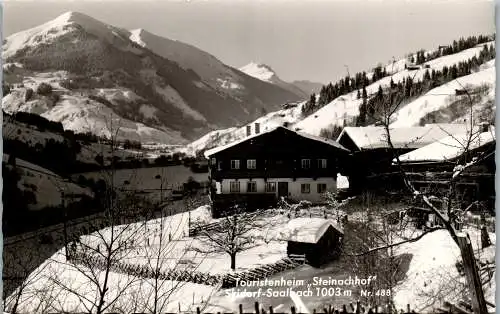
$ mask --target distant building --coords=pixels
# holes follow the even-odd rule
[[[317,267],[332,260],[340,255],[344,233],[342,229],[337,224],[330,220],[319,218],[297,218],[290,221],[288,225],[289,234],[287,248],[287,255],[292,258],[296,258],[299,256],[304,256],[307,263],[313,266]]]
[[[396,171],[392,166],[392,161],[394,156],[404,154],[416,149],[426,146],[450,134],[454,134],[462,131],[466,129],[465,124],[429,124],[424,126],[397,128],[390,128],[390,137],[393,149],[389,144],[386,131],[383,126],[351,127],[345,127],[337,139],[339,144],[351,151],[351,157],[345,165],[345,174],[349,180],[349,186],[352,191],[357,192],[367,188],[380,188],[387,189],[389,184],[399,184],[390,180],[385,180],[384,175]]]
[[[335,141],[327,139],[293,131],[283,127],[278,127],[274,129],[255,133],[241,140],[206,151],[205,155],[209,160],[209,180],[211,184],[210,195],[213,207],[213,214],[217,216],[233,205],[242,204],[249,208],[261,208],[275,203],[281,197],[297,200],[306,200],[314,202],[322,202],[324,192],[336,190],[336,181],[342,162],[348,155],[349,151]]]

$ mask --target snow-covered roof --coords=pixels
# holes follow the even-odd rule
[[[287,228],[289,232],[288,241],[300,242],[309,243],[317,243],[330,226],[331,226],[335,229],[341,233],[343,233],[343,230],[336,223],[331,220],[320,218],[296,218],[288,222]]]
[[[390,128],[391,142],[395,148],[419,148],[441,139],[451,134],[455,134],[466,130],[466,125],[462,124],[429,124],[424,126],[410,127]],[[345,127],[337,139],[338,142],[344,136],[348,135],[357,147],[361,150],[381,148],[389,148],[386,130],[381,126],[369,126],[365,127]]]
[[[467,146],[469,151],[474,150],[483,146],[496,140],[494,127],[491,127],[488,131],[480,133],[470,132],[462,132],[457,134],[453,134],[433,143],[400,156],[399,158],[401,162],[405,163],[430,161],[435,162],[451,160],[461,156],[465,151]]]
[[[278,127],[267,130],[260,133],[251,135],[225,145],[219,146],[209,150],[205,151],[204,156],[207,158],[212,155],[232,147],[259,136],[273,132],[279,129],[285,130],[289,132],[292,132],[302,137],[316,141],[324,143],[342,150],[349,151],[337,142],[333,140],[328,139],[301,132],[294,131],[284,127],[278,125]]]

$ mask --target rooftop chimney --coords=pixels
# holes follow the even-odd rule
[[[255,123],[255,134],[259,134],[260,132],[260,123]]]
[[[251,125],[247,125],[246,128],[246,135],[249,136],[251,135]]]

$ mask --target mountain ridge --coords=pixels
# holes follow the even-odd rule
[[[461,88],[461,84],[470,89],[473,96],[473,117],[493,121],[495,109],[494,103],[495,95],[495,58],[482,64],[471,74],[459,77],[449,82],[444,82],[427,92],[411,100],[406,104],[393,116],[396,120],[391,124],[394,127],[432,123],[463,123],[470,115],[463,111],[463,100],[456,93],[455,89]],[[362,101],[357,95],[358,90],[354,90],[338,97],[311,114],[304,114],[304,109],[311,100],[289,104],[280,110],[266,114],[249,124],[259,123],[262,130],[275,127],[281,125],[315,135],[334,135],[335,128],[341,128],[346,123],[351,124],[359,114]],[[414,78],[416,82],[423,78],[427,69],[431,72],[440,71],[445,67],[451,69],[453,65],[457,65],[480,55],[486,46],[493,45],[491,41],[459,52],[442,56],[426,62],[417,70],[406,70],[407,58],[396,61],[385,66],[390,75],[382,77],[365,87],[370,97],[374,96],[380,87],[387,90],[392,82],[397,83],[409,77]],[[211,132],[185,146],[181,151],[195,155],[207,149],[220,145],[224,145],[242,138],[246,136],[246,126],[241,126]],[[435,53],[434,49],[424,53]],[[368,77],[372,77],[374,73],[367,73]],[[316,95],[316,104],[320,96]]]
[[[110,25],[78,12],[67,12],[52,20],[33,28],[13,34],[3,41],[3,57],[8,69],[6,76],[6,83],[13,86],[23,86],[28,77],[40,82],[40,76],[50,73],[65,73],[64,77],[53,77],[52,82],[60,95],[87,97],[84,101],[89,101],[88,97],[95,97],[100,89],[120,89],[125,93],[136,95],[133,99],[107,99],[107,95],[100,95],[102,104],[110,108],[120,117],[160,130],[166,128],[180,132],[184,139],[194,138],[210,130],[245,122],[259,116],[262,112],[275,110],[283,103],[300,99],[301,97],[282,87],[260,81],[224,64],[213,56],[193,46],[154,35],[143,29],[130,31]],[[11,104],[3,105],[13,110],[26,107],[27,100],[18,97]],[[145,108],[149,108],[154,117],[144,117]],[[165,52],[167,47],[173,47],[173,54]],[[61,105],[56,101],[49,109]]]

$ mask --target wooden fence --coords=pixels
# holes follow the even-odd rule
[[[273,264],[269,264],[260,266],[251,270],[234,274],[226,274],[223,278],[222,284],[222,288],[230,288],[236,286],[238,280],[243,281],[253,281],[263,279],[280,272],[291,269],[295,268],[303,263],[297,261],[289,258],[284,258]]]
[[[191,227],[190,225],[189,230],[189,237],[194,237],[200,235],[201,231],[215,232],[219,231],[224,228],[223,227],[222,223],[218,222],[208,224]]]
[[[295,267],[300,264],[289,259],[284,259],[274,264],[262,266],[247,272],[243,272],[236,275],[229,274],[223,275],[212,275],[196,271],[180,270],[173,269],[155,274],[154,271],[146,266],[130,264],[116,261],[112,262],[110,266],[110,270],[144,278],[155,278],[157,275],[160,280],[172,280],[190,282],[214,286],[218,289],[236,287],[237,279],[246,281],[251,280],[257,280],[267,277],[271,274]],[[343,305],[339,307],[330,306],[319,309],[313,309],[311,314],[318,314],[322,313],[329,314],[364,313],[362,314],[378,313],[405,314],[418,313],[408,305],[406,309],[397,309],[393,306],[388,304],[384,305],[362,305],[359,301],[355,304]],[[444,301],[441,307],[436,309],[434,313],[448,313],[471,314],[473,313],[471,305],[465,302],[460,302],[456,304]],[[104,270],[106,263],[103,258],[92,256],[78,252],[71,252],[70,257],[72,262],[81,263],[81,259],[92,262],[93,266]],[[239,305],[239,314],[275,314],[282,313],[303,314],[291,306],[290,311],[276,312],[271,305],[266,309],[260,306],[258,302],[255,302],[254,311],[250,312],[244,312],[242,304]],[[211,312],[202,311],[198,306],[195,313],[200,314],[202,313],[207,314]],[[495,307],[493,304],[487,303],[491,307]],[[236,314],[236,312],[224,312],[224,314],[228,313],[232,313]],[[216,314],[222,314],[220,311]]]
[[[147,266],[126,263],[118,261],[112,261],[109,265],[110,270],[115,272],[143,278],[152,278],[150,279],[158,278],[161,280],[171,280],[189,282],[214,286],[219,285],[223,279],[221,275],[213,275],[201,272],[188,270],[182,270],[170,269],[166,271],[160,271],[157,273],[152,269]],[[70,262],[82,264],[82,260],[84,260],[91,263],[93,267],[103,270],[107,268],[107,263],[105,259],[101,257],[93,256],[79,252],[74,252],[69,255]]]
[[[227,288],[236,287],[238,280],[245,281],[251,281],[263,279],[280,272],[295,268],[303,263],[303,261],[287,258],[283,258],[275,263],[263,265],[253,269],[233,274],[214,275],[207,273],[191,270],[183,270],[171,269],[157,273],[151,268],[146,265],[140,265],[116,261],[111,261],[109,268],[113,271],[143,278],[158,278],[162,280],[174,280],[214,286],[221,284],[222,288]],[[71,262],[76,263],[83,264],[82,261],[90,262],[93,267],[103,270],[107,267],[107,263],[105,259],[96,255],[86,254],[82,252],[78,252],[71,250],[68,257]]]

